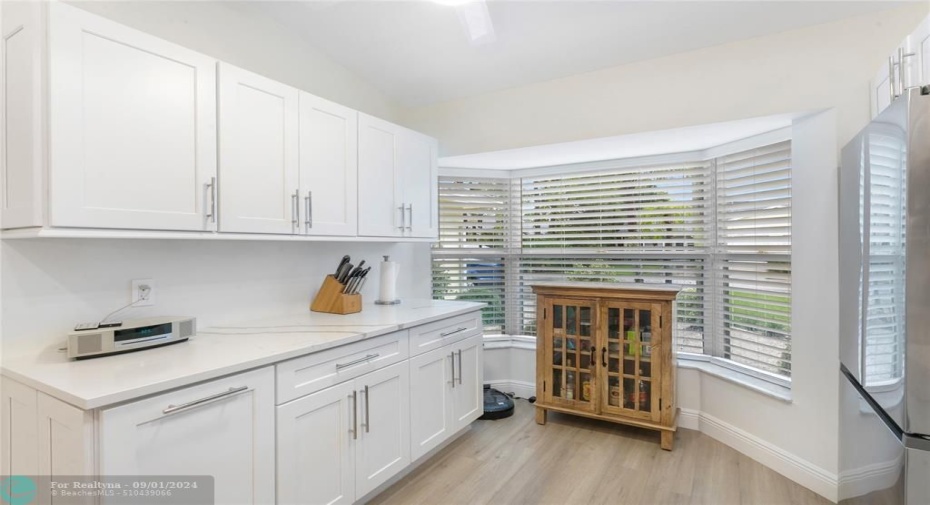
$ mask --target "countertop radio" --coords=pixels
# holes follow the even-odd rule
[[[155,317],[128,321],[117,327],[101,328],[70,333],[68,337],[67,352],[68,358],[83,359],[161,346],[185,341],[196,333],[196,319],[192,317]]]

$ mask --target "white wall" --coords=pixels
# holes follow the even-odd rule
[[[309,45],[294,33],[280,28],[274,22],[246,4],[235,2],[203,1],[69,1],[68,3],[118,22],[260,74],[338,103],[389,120],[396,120],[400,107],[369,83],[331,60],[319,50]]]
[[[398,287],[401,299],[430,297],[429,244],[272,242],[172,240],[45,239],[3,240],[0,246],[0,269],[2,273],[2,336],[5,343],[24,339],[63,336],[78,322],[94,321],[130,301],[130,283],[131,279],[152,278],[156,285],[156,306],[135,308],[124,314],[125,318],[159,315],[196,315],[200,327],[309,310],[309,303],[327,273],[332,273],[343,254],[351,254],[354,264],[363,259],[375,266],[362,293],[366,304],[377,298],[378,287],[377,264],[385,253],[402,266]]]
[[[921,2],[901,8],[820,25],[519,87],[406,111],[401,119],[407,126],[439,138],[443,157],[698,125],[791,112],[836,108],[840,142],[845,143],[869,118],[869,81],[893,48],[927,15],[930,3]]]

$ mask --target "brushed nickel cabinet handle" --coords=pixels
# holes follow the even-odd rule
[[[241,393],[249,389],[248,385],[247,386],[232,387],[225,391],[179,405],[169,405],[162,411],[164,415],[172,414],[195,407],[201,406],[221,399]]]
[[[307,196],[304,198],[305,202],[305,224],[308,233],[313,226],[312,211],[312,191],[308,191]]]
[[[890,101],[893,102],[897,97],[896,90],[897,86],[895,82],[895,72],[894,67],[895,65],[893,56],[889,56],[888,60],[889,70],[889,77],[888,77],[890,93]]]
[[[443,333],[440,333],[440,337],[446,337],[455,334],[459,333],[468,329],[467,327],[460,327],[455,330]]]
[[[410,223],[406,228],[411,231],[412,231],[413,218],[413,207],[412,203],[408,205],[409,223]]]
[[[357,392],[354,390],[351,396],[353,404],[353,418],[352,423],[353,429],[352,427],[353,440],[357,439],[358,430],[357,411],[358,410],[357,405]]]
[[[336,368],[337,370],[355,365],[378,357],[380,356],[379,352],[374,354],[370,354],[358,359],[352,361],[348,363],[341,364],[337,363]]]
[[[292,203],[292,227],[297,231],[299,231],[299,190],[295,190],[294,194],[291,195]]]
[[[458,379],[459,385],[462,385],[462,377],[463,373],[462,360],[462,350],[460,349],[457,351],[458,359],[459,376]]]
[[[899,76],[898,74],[899,95],[903,95],[907,88],[905,68],[905,58],[912,57],[916,56],[916,53],[905,53],[904,47],[898,47],[898,54]]]
[[[369,434],[370,424],[370,418],[369,411],[370,413],[369,400],[369,386],[365,385],[364,389],[365,399],[365,432]]]
[[[452,388],[454,389],[455,387],[455,354],[453,351],[451,354],[450,352],[451,372],[452,372],[451,379]]]
[[[216,223],[216,207],[217,203],[216,192],[216,176],[212,177],[210,182],[206,184],[206,187],[209,188],[210,194],[210,203],[208,209],[209,209],[205,217],[211,221],[212,223]]]

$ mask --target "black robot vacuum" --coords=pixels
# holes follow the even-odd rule
[[[494,420],[512,416],[514,411],[514,400],[508,395],[490,387],[490,385],[484,385],[484,414],[479,418],[485,420]]]

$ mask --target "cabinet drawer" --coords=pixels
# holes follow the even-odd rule
[[[386,366],[406,359],[408,355],[408,332],[404,330],[297,358],[276,365],[277,373],[277,404],[281,404]]]
[[[481,332],[481,315],[479,311],[418,326],[410,329],[410,355],[416,355],[439,348],[447,344],[454,342]]]

